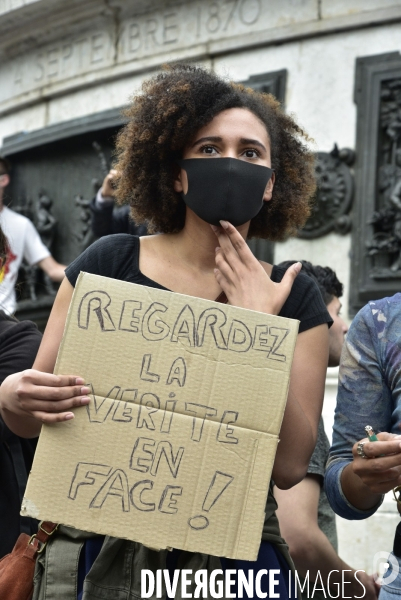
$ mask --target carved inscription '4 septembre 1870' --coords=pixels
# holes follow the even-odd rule
[[[225,39],[292,23],[290,14],[283,14],[279,3],[268,3],[261,0],[223,0],[207,1],[196,0],[175,5],[137,16],[122,14],[117,23],[108,20],[95,31],[91,23],[79,34],[75,34],[4,62],[0,67],[0,78],[3,84],[0,90],[0,105],[27,94],[25,101],[31,100],[41,89],[42,93],[52,89],[66,89],[85,84],[85,76],[97,74],[96,78],[116,76],[108,70],[118,67],[120,72],[131,72],[149,65],[149,58],[156,64],[176,58],[185,59],[194,56],[203,56],[208,54],[207,42]],[[293,1],[293,10],[297,10],[297,20],[305,21],[315,18],[313,10],[300,0]],[[146,66],[140,62],[147,58]]]

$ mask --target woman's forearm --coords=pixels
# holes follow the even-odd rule
[[[272,478],[280,489],[287,489],[300,482],[306,474],[307,468],[316,443],[318,427],[322,407],[326,372],[328,359],[328,330],[327,325],[323,324],[306,331],[298,335],[291,371],[290,384],[287,403],[284,415]]]
[[[315,431],[312,427],[302,408],[296,398],[290,393],[288,398],[283,421],[280,433],[280,439],[273,469],[272,477],[276,485],[281,489],[287,489],[300,482],[306,474],[310,458],[313,452],[316,443],[317,425]]]

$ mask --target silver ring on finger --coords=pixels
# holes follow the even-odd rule
[[[366,459],[368,458],[364,451],[364,444],[367,442],[359,442],[357,445],[357,453],[361,458]]]

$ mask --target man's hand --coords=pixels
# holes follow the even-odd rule
[[[386,432],[382,432],[377,435],[379,441],[369,442],[368,438],[365,438],[356,443],[353,448],[353,460],[352,465],[353,471],[369,489],[373,494],[384,494],[391,490],[395,487],[401,485],[401,436],[392,434]],[[366,458],[359,456],[357,449],[359,443],[363,443],[363,448]]]
[[[114,197],[115,193],[115,191],[113,183],[118,175],[118,171],[114,169],[111,169],[104,179],[101,189],[101,195],[104,197]]]

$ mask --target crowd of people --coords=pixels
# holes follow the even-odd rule
[[[117,138],[117,161],[92,203],[93,228],[100,238],[64,270],[44,249],[31,223],[2,205],[2,191],[9,183],[10,171],[6,160],[0,160],[0,224],[6,237],[0,233],[0,430],[1,434],[0,485],[1,528],[5,533],[0,540],[1,556],[10,551],[20,531],[31,531],[36,525],[19,517],[19,507],[41,424],[53,424],[74,418],[73,408],[90,403],[89,390],[81,374],[52,375],[72,295],[80,270],[108,277],[298,320],[299,324],[287,402],[266,505],[265,521],[257,561],[248,562],[176,551],[159,553],[131,541],[95,535],[61,526],[36,564],[34,600],[60,597],[58,590],[64,589],[63,599],[140,598],[141,568],[184,569],[198,562],[208,568],[277,571],[280,578],[273,591],[281,598],[294,598],[299,591],[291,589],[289,573],[295,569],[302,576],[319,572],[336,585],[343,571],[349,572],[348,597],[375,599],[380,590],[372,575],[358,574],[338,556],[334,512],[348,519],[368,518],[378,509],[386,492],[401,484],[401,438],[399,429],[401,381],[398,370],[400,329],[399,307],[401,295],[369,303],[355,318],[349,330],[340,315],[342,287],[333,270],[303,261],[271,265],[255,259],[245,240],[250,236],[281,241],[305,224],[315,186],[312,152],[307,148],[307,135],[271,95],[254,92],[221,78],[201,67],[180,65],[166,70],[147,81],[127,111],[127,123]],[[61,283],[43,338],[32,323],[15,321],[14,283],[22,255]],[[338,366],[346,332],[340,367],[339,392],[331,451],[321,416],[327,366]],[[79,543],[82,548],[73,574],[68,550]],[[380,433],[374,443],[363,436],[367,423]],[[262,579],[262,591],[269,597],[269,574]],[[114,207],[114,196],[126,206]],[[312,597],[328,597],[327,590]]]

